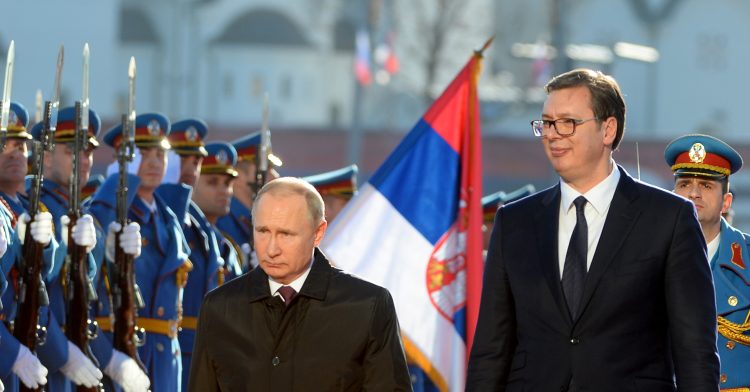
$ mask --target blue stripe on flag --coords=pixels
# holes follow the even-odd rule
[[[466,306],[462,306],[453,316],[453,323],[458,335],[462,337],[465,342],[466,340]]]
[[[460,162],[458,154],[425,120],[421,119],[418,123],[397,147],[369,181],[430,243],[435,244],[454,222],[457,214]]]

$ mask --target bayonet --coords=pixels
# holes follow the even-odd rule
[[[11,40],[7,55],[2,102],[2,107],[0,111],[0,150],[4,148],[7,136],[7,130],[9,119],[9,115],[11,99],[12,84],[15,50],[14,40]]]
[[[41,89],[37,89],[35,99],[35,110],[34,123],[38,123],[42,121],[43,117],[44,103],[42,90]]]
[[[269,95],[267,92],[264,97],[264,101],[262,117],[261,139],[259,148],[258,161],[258,172],[267,172],[268,168],[268,155],[270,147],[270,131],[268,121],[269,123]],[[259,186],[263,185],[261,182]]]
[[[82,88],[81,111],[81,127],[84,131],[84,135],[88,136],[89,122],[89,55],[90,55],[88,43],[85,43],[83,51],[83,77]],[[85,141],[88,137],[84,137],[84,145],[81,147],[85,148]]]

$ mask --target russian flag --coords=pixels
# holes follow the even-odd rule
[[[481,51],[474,55],[447,88],[330,226],[321,248],[337,266],[389,289],[395,301],[406,352],[411,362],[416,363],[441,391],[463,391],[467,358],[478,314],[483,267],[481,226],[482,222],[481,147],[477,84],[481,63]]]
[[[372,75],[370,65],[370,39],[368,31],[364,29],[361,29],[357,31],[355,38],[355,45],[356,57],[354,63],[354,71],[357,81],[362,85],[369,85],[372,81]]]

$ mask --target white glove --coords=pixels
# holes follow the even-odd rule
[[[39,212],[36,216],[34,221],[29,228],[33,239],[44,246],[47,246],[50,242],[53,234],[52,219],[52,215],[48,212]],[[25,239],[26,227],[31,218],[27,213],[23,213],[19,218],[16,228],[22,243]]]
[[[3,392],[5,390],[4,385],[0,379],[0,392]]]
[[[103,376],[101,372],[85,354],[75,345],[69,341],[67,342],[68,350],[68,361],[59,369],[63,374],[75,384],[91,388],[98,385]]]
[[[92,216],[88,214],[85,214],[78,219],[72,230],[72,236],[76,245],[86,247],[86,252],[90,252],[96,245],[96,232]]]
[[[147,391],[150,385],[150,381],[148,377],[133,359],[118,350],[113,350],[111,359],[105,368],[103,372],[120,385],[125,392],[143,392]]]
[[[140,227],[137,222],[132,222],[125,226],[120,235],[120,243],[121,247],[125,253],[131,255],[135,258],[139,257],[141,253],[141,242]],[[106,241],[106,255],[110,260],[114,260],[115,246],[115,234],[120,231],[121,225],[117,222],[112,222],[109,226]]]
[[[5,254],[7,250],[8,244],[6,236],[6,232],[5,228],[0,228],[0,258]],[[0,385],[0,392],[2,392],[3,388],[1,384]]]
[[[19,353],[12,367],[12,371],[16,374],[26,387],[34,389],[47,383],[47,377],[48,371],[32,353],[27,347],[20,345]]]

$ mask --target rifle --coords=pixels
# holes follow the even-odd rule
[[[128,208],[127,201],[127,164],[133,160],[135,149],[134,135],[135,129],[135,110],[134,106],[135,94],[135,78],[136,70],[135,59],[131,57],[128,70],[129,82],[129,89],[128,112],[122,116],[122,136],[117,151],[117,159],[119,167],[119,179],[116,203],[116,220],[121,226],[121,231],[115,234],[114,269],[112,289],[115,318],[113,336],[113,344],[115,349],[124,353],[136,361],[145,372],[145,368],[138,355],[137,347],[144,344],[144,331],[136,326],[137,309],[144,307],[135,279],[134,261],[132,256],[125,253],[120,245],[120,236],[123,230],[128,223],[127,212]]]
[[[268,154],[270,153],[271,145],[271,136],[268,123],[269,121],[269,97],[266,92],[264,99],[264,102],[262,118],[262,125],[260,133],[261,138],[257,154],[256,155],[256,177],[254,185],[254,197],[256,197],[261,188],[265,185],[269,168],[268,161]]]
[[[33,161],[32,166],[33,179],[29,194],[30,198],[29,213],[31,220],[26,227],[22,252],[22,258],[19,276],[18,309],[14,324],[14,336],[31,351],[35,351],[37,343],[43,346],[46,336],[46,328],[38,326],[40,306],[49,306],[49,300],[44,282],[41,275],[43,267],[43,246],[32,238],[30,227],[39,211],[41,188],[43,180],[43,160],[45,151],[52,151],[54,147],[54,133],[56,129],[60,90],[60,79],[64,57],[64,50],[61,45],[58,54],[53,101],[46,101],[44,107],[43,129],[40,139],[33,141],[32,148]],[[34,390],[21,384],[19,390],[24,391]]]
[[[89,314],[89,305],[91,301],[96,301],[97,297],[94,287],[88,276],[87,262],[88,258],[86,248],[76,244],[73,238],[72,230],[68,230],[66,263],[68,274],[66,278],[66,297],[67,313],[65,334],[67,338],[83,352],[95,366],[99,367],[98,361],[94,356],[89,345],[89,340],[96,338],[98,331],[96,324],[92,323]],[[84,44],[83,89],[82,100],[75,103],[75,111],[76,125],[74,135],[72,161],[72,167],[69,186],[69,207],[67,215],[69,219],[69,228],[73,228],[81,216],[79,165],[79,152],[86,150],[88,145],[89,111],[88,82],[88,65],[89,51],[88,44]],[[103,390],[103,386],[91,388],[79,385],[75,389],[79,392],[96,392]]]

